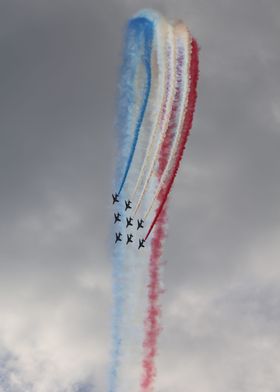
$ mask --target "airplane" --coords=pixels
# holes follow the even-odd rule
[[[133,239],[133,234],[127,234],[127,239],[126,246],[128,243],[132,243],[133,242],[132,237]]]
[[[120,220],[121,214],[120,213],[116,213],[118,214],[114,213],[114,224],[118,222],[121,222],[121,218]]]
[[[113,194],[112,193],[113,203],[112,204],[118,203],[119,201],[118,197],[119,197],[117,193]]]
[[[122,233],[120,231],[119,233],[115,233],[116,238],[115,239],[115,245],[117,242],[121,242],[122,240],[121,235],[122,237]]]
[[[139,220],[137,218],[137,230],[141,228],[143,228],[144,219],[143,221],[143,219]]]
[[[129,226],[133,226],[133,222],[132,224],[133,219],[131,216],[130,218],[126,218],[126,228]]]
[[[139,239],[139,244],[138,248],[139,250],[142,246],[144,249],[144,245],[145,239]]]
[[[125,212],[127,209],[131,209],[132,208],[131,205],[131,201],[130,200],[126,201],[125,199]]]

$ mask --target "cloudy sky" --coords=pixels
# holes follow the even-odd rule
[[[160,339],[156,392],[277,392],[280,387],[280,145],[280,21],[280,0],[101,0],[0,0],[0,363],[0,392],[102,392],[106,389],[110,344],[111,276],[108,241],[111,209],[111,181],[113,174],[115,139],[113,126],[115,110],[115,93],[124,22],[136,11],[146,6],[155,8],[170,18],[180,17],[187,23],[200,45],[200,74],[197,108],[192,134],[170,202],[169,217],[169,233],[165,248],[166,266],[164,280],[166,291],[162,299],[164,329]]]

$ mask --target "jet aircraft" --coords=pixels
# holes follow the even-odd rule
[[[116,222],[121,222],[121,218],[120,220],[121,214],[120,213],[116,213],[118,214],[114,213],[114,224],[118,223]]]
[[[132,208],[131,205],[131,201],[129,200],[126,201],[125,199],[125,211]]]
[[[141,228],[143,228],[143,225],[144,221],[142,218],[141,220],[137,219],[137,230]]]
[[[139,239],[139,243],[138,248],[139,250],[142,246],[144,249],[144,245],[145,239]]]
[[[113,203],[112,204],[118,203],[119,202],[119,198],[117,197],[119,197],[117,193],[113,194],[112,193]]]
[[[130,218],[126,218],[126,228],[130,226],[133,226],[133,222],[132,224],[133,219],[131,216]]]
[[[127,234],[127,240],[126,245],[128,245],[128,244],[133,242],[133,238],[132,240],[133,236],[133,234]]]
[[[119,233],[115,233],[116,238],[115,239],[115,245],[117,242],[121,242],[122,240],[121,235],[122,237],[122,233],[120,231]]]

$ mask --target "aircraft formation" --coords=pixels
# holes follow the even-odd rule
[[[126,224],[126,228],[133,227],[134,223],[133,222],[133,217],[129,216],[123,217],[123,219],[125,219]],[[116,244],[123,241],[123,233],[119,232],[115,232],[115,244]],[[125,241],[126,245],[133,243],[133,237],[134,237],[132,233],[126,233],[126,239]],[[114,212],[114,224],[118,224],[117,223],[122,221],[122,217],[120,213],[116,212],[115,214]],[[144,227],[144,220],[142,219],[137,219],[137,231],[143,229]],[[139,238],[138,241],[138,249],[144,248],[145,246],[145,239],[143,238]],[[113,205],[120,202],[119,197],[117,193],[112,194],[113,203],[112,201]],[[125,200],[125,211],[126,211],[132,208],[130,200]]]

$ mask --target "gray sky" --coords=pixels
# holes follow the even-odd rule
[[[200,75],[197,108],[189,144],[170,201],[168,238],[166,242],[163,311],[164,330],[161,336],[156,391],[161,392],[277,392],[280,385],[280,206],[280,164],[279,160],[280,140],[280,48],[280,2],[276,0],[177,0],[169,1],[93,0],[1,0],[0,5],[0,142],[0,392],[88,392],[105,390],[110,342],[111,276],[108,247],[111,182],[113,170],[115,95],[123,26],[127,18],[140,8],[154,7],[170,18],[180,17],[187,23],[200,45]]]

